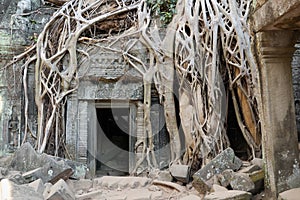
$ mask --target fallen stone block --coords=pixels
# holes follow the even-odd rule
[[[38,179],[39,179],[39,177],[41,173],[42,167],[38,167],[40,168],[37,168],[33,170],[31,170],[22,174],[23,178],[28,182],[32,182]]]
[[[208,180],[216,174],[218,174],[225,170],[226,169],[238,170],[242,165],[242,161],[238,158],[235,156],[234,152],[231,148],[227,148],[221,153],[215,157],[212,161],[202,168],[196,172],[193,176],[193,177],[196,176],[200,177],[202,180],[206,181]]]
[[[33,190],[41,194],[43,194],[45,187],[43,181],[41,179],[37,179],[39,180],[36,180],[28,184],[29,187],[33,188]]]
[[[259,166],[262,170],[264,165],[263,159],[259,158],[255,158],[249,162],[252,164],[258,166]]]
[[[80,200],[95,199],[107,199],[103,197],[102,194],[103,192],[99,190],[94,190],[96,191],[92,191],[81,195],[76,195],[76,200]]]
[[[255,185],[254,183],[248,175],[243,173],[235,173],[235,171],[232,175],[230,182],[230,186],[235,190],[246,191],[251,191],[255,189]]]
[[[73,180],[70,179],[65,182],[70,186],[71,189],[72,187],[73,191],[77,191],[81,190],[85,193],[89,191],[93,186],[93,181],[89,179],[85,179]]]
[[[76,179],[83,179],[87,176],[86,175],[88,169],[86,165],[78,162],[62,158],[50,156],[51,157],[62,165],[66,165],[70,167],[73,171],[73,175],[72,173],[71,178]]]
[[[74,192],[72,191],[71,190],[64,180],[61,179],[50,188],[50,192],[48,194],[45,198],[45,199],[50,200],[74,200],[75,198]]]
[[[147,200],[151,199],[151,196],[152,192],[147,189],[134,189],[136,190],[132,190],[127,193],[127,198],[125,199],[136,200]]]
[[[19,185],[26,184],[24,183],[28,183],[22,175],[20,171],[10,171],[8,174],[7,178],[11,181]]]
[[[162,171],[158,169],[150,171],[148,177],[152,179],[164,181],[170,181],[170,183],[173,179],[173,178],[170,173],[170,172],[165,170],[163,171]]]
[[[255,165],[251,165],[249,166],[241,169],[237,172],[244,173],[250,173],[261,170],[261,168],[259,166]]]
[[[109,176],[104,176],[100,178],[95,178],[93,181],[93,187],[95,188],[100,187],[104,187],[110,189],[114,189],[121,188],[121,189],[129,187],[132,188],[144,187],[152,182],[150,178],[140,177],[127,177]]]
[[[192,195],[190,195],[180,198],[180,200],[201,200],[201,197],[191,194]]]
[[[205,194],[209,191],[211,190],[211,185],[202,180],[200,177],[196,176],[192,178],[194,179],[193,180],[192,184],[195,189],[201,194]]]
[[[219,183],[220,183],[220,185],[224,187],[228,187],[230,184],[230,182],[233,176],[232,174],[234,173],[233,170],[229,169],[224,170],[221,174],[216,175],[217,178]]]
[[[18,185],[8,179],[2,179],[0,183],[0,199],[3,200],[42,200],[44,199],[41,193],[39,193],[33,190],[31,187],[23,185]]]
[[[211,188],[211,191],[209,192],[217,192],[228,191],[228,189],[222,186],[215,184],[213,184]]]
[[[44,197],[48,196],[51,191],[51,187],[54,186],[50,183],[45,183],[44,186],[44,190],[43,195]]]
[[[264,190],[264,180],[265,174],[263,169],[257,171],[255,171],[249,174],[250,179],[254,182],[255,186],[255,188],[249,192],[253,193],[251,194],[255,194],[259,193]]]
[[[34,178],[36,179],[40,178],[45,182],[49,181],[61,173],[65,170],[71,168],[73,172],[72,177],[75,178],[80,178],[84,177],[87,169],[86,165],[60,158],[51,156],[46,154],[38,154],[29,143],[26,143],[17,150],[13,156],[10,164],[10,168],[20,171],[24,172],[28,172],[39,168],[43,168],[39,171],[31,175],[38,176]]]
[[[30,144],[31,143],[25,143],[15,152],[12,158],[10,165],[11,168],[16,170],[25,172],[33,170],[42,166],[39,157],[40,155],[36,153],[36,152]]]
[[[172,165],[171,165],[169,169],[171,174],[175,179],[184,183],[188,183],[190,178],[190,167],[187,165],[180,165],[174,164]]]
[[[235,190],[230,190],[226,191],[214,192],[209,194],[204,197],[204,200],[250,200],[252,196],[251,193],[243,191]]]
[[[299,200],[300,196],[300,188],[296,188],[292,189],[279,193],[278,198],[278,200]]]
[[[61,172],[55,176],[50,180],[48,181],[53,184],[54,184],[61,179],[63,179],[65,181],[70,178],[73,173],[73,170],[71,168],[67,168],[69,169],[66,169]]]
[[[0,172],[2,176],[7,176],[8,174],[8,169],[3,167],[0,167]]]
[[[287,184],[289,187],[290,188],[299,188],[300,186],[300,173],[299,162],[298,164],[296,160],[295,163],[293,166],[293,173],[288,177],[287,178]]]
[[[262,170],[255,171],[250,173],[249,176],[253,182],[256,182],[264,179],[265,175],[264,170],[260,169]]]
[[[105,191],[102,193],[106,193],[101,196],[101,199],[114,200],[130,200],[127,198],[127,194],[131,191],[122,190],[124,191],[120,190],[116,190],[118,191],[114,191],[113,193],[108,193]],[[100,198],[96,198],[99,199],[100,199]]]
[[[47,163],[42,167],[40,167],[36,169],[26,172],[22,175],[26,180],[26,181],[31,182],[38,179],[42,179],[43,182],[50,182],[53,184],[54,184],[60,179],[62,179],[67,180],[73,173],[72,169],[67,166],[64,166],[58,165],[54,163]]]
[[[210,162],[202,168],[196,172],[193,176],[193,181],[192,183],[195,188],[200,194],[204,194],[210,190],[210,186],[205,182],[207,181],[213,177],[214,175],[222,173],[223,171],[227,169],[238,170],[242,165],[242,161],[238,158],[235,156],[234,152],[231,148],[227,148],[217,156]]]
[[[227,187],[229,186],[235,190],[247,191],[249,192],[254,190],[255,189],[255,185],[253,181],[251,179],[248,174],[238,172],[234,172],[231,170],[225,170],[221,173],[223,174],[218,175],[218,181],[222,186]]]

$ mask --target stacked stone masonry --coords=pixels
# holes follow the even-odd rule
[[[293,84],[295,103],[296,120],[298,136],[298,141],[300,141],[300,41],[297,41],[299,42],[295,45],[296,49],[296,50],[293,56],[292,67]]]

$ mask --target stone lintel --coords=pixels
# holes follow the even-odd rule
[[[292,85],[291,62],[294,49],[294,37],[295,33],[292,31],[270,31],[256,34],[257,38],[257,45],[259,64],[259,74],[261,98],[260,112],[260,116],[262,123],[262,135],[263,153],[265,162],[266,178],[266,188],[270,197],[276,199],[278,193],[291,188],[287,180],[294,176],[295,166],[299,163],[298,159],[297,136],[294,101]]]
[[[299,13],[300,5],[300,1],[298,0],[266,0],[265,3],[252,14],[253,26],[255,32],[270,30],[294,29],[300,29],[300,11]]]

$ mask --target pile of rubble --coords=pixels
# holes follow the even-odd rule
[[[162,171],[158,170],[149,173],[147,177],[129,177],[105,176],[87,180],[86,175],[88,170],[85,165],[68,160],[54,157],[44,154],[37,154],[28,142],[20,148],[11,158],[9,161],[1,162],[0,173],[0,199],[21,200],[40,200],[44,199],[51,200],[85,200],[98,199],[121,200],[177,199],[184,200],[217,199],[221,200],[234,199],[262,199],[263,191],[263,183],[264,173],[261,159],[255,159],[250,162],[243,162],[235,156],[233,150],[229,148],[225,150],[207,165],[194,174],[191,183],[189,166],[181,165],[172,165],[168,171]]]

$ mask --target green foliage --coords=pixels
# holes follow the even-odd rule
[[[152,10],[153,14],[155,17],[159,17],[160,19],[163,23],[163,25],[166,25],[170,23],[174,14],[176,13],[176,6],[177,0],[147,0],[147,3],[150,9]]]

